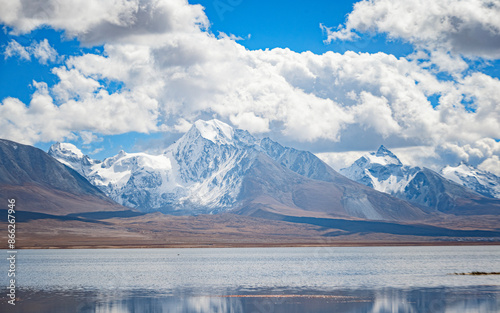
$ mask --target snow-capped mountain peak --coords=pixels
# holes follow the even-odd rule
[[[492,173],[479,170],[472,166],[462,162],[457,167],[447,166],[441,170],[441,174],[448,179],[453,181],[477,192],[485,196],[495,198],[500,198],[500,178]]]
[[[92,160],[71,144],[56,144],[49,151],[52,156],[76,170],[116,202],[146,212],[159,211],[172,214],[197,214],[214,213],[232,210],[245,214],[258,214],[263,210],[291,210],[296,213],[302,210],[376,219],[387,218],[409,218],[422,217],[423,212],[409,204],[371,190],[341,176],[311,153],[282,146],[268,138],[259,140],[246,131],[237,129],[217,120],[195,122],[188,132],[158,155],[143,153],[127,153],[123,151],[103,161]],[[421,206],[443,210],[453,210],[456,206],[452,199],[459,193],[475,197],[480,195],[470,192],[454,191],[462,187],[450,182],[429,170],[406,166],[390,151],[382,145],[377,152],[364,155],[342,174],[380,191],[386,192]],[[450,197],[446,192],[454,192]]]
[[[372,163],[374,163],[382,165],[388,165],[392,164],[393,165],[402,166],[402,164],[398,157],[385,147],[385,146],[381,145],[375,154],[373,152],[368,155],[366,155],[366,158]]]
[[[381,145],[378,149],[376,153],[376,156],[384,156],[388,155],[393,157],[397,157],[394,154],[383,145]]]
[[[463,162],[462,162],[457,166],[455,167],[451,166],[447,166],[442,169],[442,172],[447,178],[457,182],[461,180],[460,179],[459,175],[469,175],[473,173],[475,169],[471,166]]]
[[[230,145],[234,145],[234,130],[231,126],[216,119],[213,119],[208,121],[201,120],[197,120],[193,125],[193,129],[196,129],[202,137],[216,144],[221,145],[227,144]]]
[[[474,206],[484,206],[484,212],[493,212],[496,205],[493,200],[482,198],[478,193],[488,194],[482,189],[486,184],[486,176],[464,164],[454,168],[448,167],[443,170],[443,176],[429,169],[403,165],[396,156],[382,145],[377,152],[368,154],[360,158],[349,167],[339,171],[351,179],[380,191],[385,192],[431,211],[437,211],[449,213],[454,212],[461,214],[465,212],[476,212]],[[491,187],[499,188],[500,179],[494,182],[494,176],[489,175]]]
[[[361,157],[357,160],[349,167],[340,170],[340,173],[351,179],[380,191],[393,194],[399,194],[403,192],[408,184],[420,169],[404,166],[395,154],[382,145],[376,152],[372,152]]]
[[[87,161],[87,165],[67,161],[72,157],[68,154],[53,154],[54,157],[76,169],[94,185],[98,187],[118,203],[145,211],[208,213],[231,208],[236,201],[245,173],[251,165],[251,161],[259,150],[258,141],[246,131],[235,129],[219,120],[198,120],[192,126],[179,140],[164,149],[162,154],[156,155],[145,153],[127,153],[122,151],[98,164]]]
[[[91,166],[101,163],[100,161],[94,160],[87,156],[83,154],[81,150],[74,145],[69,143],[63,143],[57,142],[50,147],[48,154],[56,159],[62,163],[77,171],[80,175],[86,176],[90,171]]]
[[[227,150],[231,146],[235,148],[245,148],[252,147],[259,150],[259,140],[252,136],[247,130],[235,129],[229,125],[218,120],[214,119],[209,121],[197,120],[187,132],[176,142],[167,148],[164,153],[171,152],[174,156],[184,155],[187,153],[192,154],[191,158],[198,156],[206,149],[216,149],[217,146],[221,147],[225,146]]]
[[[79,149],[74,145],[70,143],[63,143],[57,142],[50,147],[50,153],[54,155],[60,155],[71,156],[71,157],[80,159],[84,157],[84,155],[80,149]]]

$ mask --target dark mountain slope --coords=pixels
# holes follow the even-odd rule
[[[40,149],[6,140],[0,139],[0,199],[16,198],[18,210],[61,215],[72,213],[104,211],[123,211],[128,209],[115,203],[75,171],[52,158]]]
[[[238,214],[251,215],[260,210],[268,211],[291,216],[323,216],[353,218],[363,218],[377,220],[412,220],[421,219],[427,216],[419,209],[412,206],[406,202],[389,196],[353,182],[345,186],[338,183],[311,179],[298,174],[272,160],[268,155],[262,153],[257,156],[249,169],[246,173],[238,199],[238,205],[239,209],[233,212]]]

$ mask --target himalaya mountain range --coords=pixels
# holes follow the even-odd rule
[[[287,215],[331,216],[377,220],[395,220],[399,221],[424,219],[433,214],[479,215],[500,213],[500,200],[493,198],[499,195],[500,179],[493,174],[480,172],[462,165],[456,168],[446,167],[441,175],[429,169],[403,165],[397,157],[383,146],[376,152],[361,157],[350,167],[340,171],[341,175],[310,152],[284,147],[268,138],[256,139],[246,131],[235,129],[218,120],[204,121],[199,120],[193,124],[192,128],[177,141],[157,155],[142,153],[120,153],[101,162],[88,157],[72,144],[58,142],[50,148],[49,155],[75,170],[119,204],[145,212],[159,211],[165,213],[178,215],[228,212],[256,216],[271,212]]]
[[[53,145],[48,154],[76,170],[118,203],[145,212],[160,211],[165,213],[182,215],[187,214],[214,213],[229,211],[247,215],[256,215],[269,211],[295,215],[306,213],[318,216],[329,215],[375,219],[404,220],[424,217],[422,212],[408,203],[359,184],[340,175],[311,153],[287,148],[267,138],[258,140],[245,131],[235,129],[217,120],[197,121],[188,132],[159,155],[121,152],[117,155],[100,162],[85,156],[73,145],[61,143]]]
[[[199,120],[177,141],[156,154],[121,152],[102,161],[91,159],[70,143],[56,143],[46,152],[34,147],[0,139],[0,199],[15,199],[22,247],[148,247],[272,245],[324,245],[332,242],[344,244],[403,242],[411,243],[458,242],[497,242],[500,237],[500,200],[493,197],[497,189],[496,176],[461,165],[456,169],[445,168],[442,175],[425,168],[405,166],[393,153],[383,147],[376,152],[362,157],[340,174],[312,153],[285,147],[269,138],[257,139],[245,131],[236,129],[217,120],[203,121]],[[476,188],[477,192],[462,185]]]

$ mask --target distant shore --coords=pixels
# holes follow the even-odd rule
[[[239,248],[262,247],[326,247],[425,246],[500,245],[500,236],[497,229],[497,219],[490,223],[470,219],[464,226],[453,220],[436,225],[412,224],[395,224],[380,222],[342,220],[334,219],[316,219],[306,223],[271,220],[230,214],[189,216],[172,216],[157,214],[149,214],[143,216],[97,220],[60,220],[53,218],[39,218],[17,223],[15,249],[103,249],[176,248]],[[7,248],[8,239],[6,231],[0,233],[0,241],[4,243],[2,247]],[[7,229],[6,223],[0,222],[0,228]],[[331,225],[319,225],[325,221],[335,223]]]
[[[448,242],[444,241],[442,242],[337,242],[328,244],[320,243],[288,243],[284,244],[278,243],[213,243],[197,244],[148,244],[144,245],[138,244],[120,244],[110,245],[106,244],[84,245],[76,245],[72,246],[66,245],[52,245],[48,242],[46,246],[41,244],[23,246],[16,248],[21,250],[26,249],[154,249],[197,248],[268,248],[291,247],[379,247],[402,246],[471,246],[486,245],[491,246],[500,245],[500,242]]]

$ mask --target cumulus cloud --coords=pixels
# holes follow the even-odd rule
[[[275,49],[268,51],[249,51],[228,38],[215,38],[209,34],[201,32],[192,36],[175,37],[175,45],[169,42],[161,46],[152,48],[139,45],[107,44],[103,55],[89,54],[69,59],[64,67],[53,69],[61,81],[53,87],[54,96],[63,101],[78,101],[105,89],[99,82],[105,79],[123,82],[130,94],[140,94],[158,101],[154,119],[149,121],[158,129],[160,120],[174,120],[167,128],[182,131],[202,114],[211,114],[230,121],[236,126],[256,133],[269,132],[271,123],[290,139],[302,141],[313,141],[321,139],[340,142],[347,132],[359,129],[359,133],[371,133],[380,143],[395,137],[422,145],[440,145],[449,141],[461,146],[486,138],[498,138],[499,132],[496,99],[498,99],[499,81],[484,74],[475,73],[453,82],[440,82],[433,73],[404,58],[399,59],[383,53],[374,54],[349,52],[341,54],[331,52],[321,55],[294,52],[287,49]],[[428,99],[429,94],[440,96],[438,106],[434,108]],[[439,150],[451,158],[452,153]]]
[[[104,150],[104,148],[100,147],[102,148],[97,148],[93,150],[90,152],[87,153],[90,155],[94,155]]]
[[[393,117],[393,112],[390,107],[388,101],[385,97],[377,97],[363,90],[360,95],[360,103],[354,109],[357,122],[365,126],[366,130],[370,129],[379,132],[384,138],[391,134],[398,132],[401,128],[397,121]]]
[[[74,132],[91,130],[103,134],[119,134],[130,131],[134,131],[146,133],[158,130],[157,121],[157,101],[141,94],[128,92],[117,94],[110,94],[104,90],[85,96],[78,101],[70,100],[61,105],[56,105],[45,82],[32,82],[36,90],[28,106],[14,98],[6,98],[0,104],[0,131],[2,137],[25,143],[32,144],[37,142],[60,141],[67,139],[74,139],[78,136]]]
[[[48,64],[49,61],[54,62],[57,60],[58,54],[56,50],[50,45],[47,39],[45,39],[39,42],[35,42],[29,46],[25,47],[20,44],[15,40],[11,40],[6,47],[4,52],[5,58],[18,57],[22,60],[29,61],[31,60],[31,56],[35,57],[42,64]]]
[[[254,112],[244,112],[230,117],[231,122],[239,127],[247,130],[253,133],[264,133],[269,132],[269,119],[263,118],[256,116]]]
[[[316,156],[329,165],[337,171],[343,168],[349,167],[352,164],[359,158],[365,154],[370,152],[368,151],[349,151],[347,152],[329,152],[317,153]]]
[[[19,57],[20,59],[28,61],[31,60],[31,56],[27,49],[16,41],[15,40],[11,40],[5,49],[4,54],[6,59],[12,57]]]
[[[215,36],[206,29],[208,22],[201,6],[193,6],[182,0],[160,1],[115,1],[93,2],[74,0],[65,2],[46,1],[45,15],[35,15],[36,4],[16,6],[19,1],[8,1],[13,10],[0,12],[0,20],[18,33],[27,32],[43,25],[62,30],[87,45],[104,43],[103,52],[70,57],[52,71],[60,81],[50,88],[43,83],[35,83],[36,90],[30,103],[26,105],[14,98],[4,99],[0,106],[0,133],[3,137],[30,143],[80,137],[87,142],[95,141],[94,134],[117,134],[129,132],[185,131],[199,116],[211,116],[223,119],[254,133],[278,132],[290,141],[343,143],[345,148],[356,146],[362,150],[374,149],[371,145],[387,142],[432,148],[432,152],[413,150],[424,159],[439,162],[440,157],[455,161],[467,159],[491,168],[500,151],[490,148],[492,138],[500,138],[499,80],[473,71],[449,81],[438,80],[432,67],[421,59],[436,59],[444,71],[463,71],[465,64],[454,54],[437,50],[402,59],[385,53],[327,53],[319,55],[308,52],[298,53],[285,49],[248,51],[229,36]],[[358,25],[355,17],[369,5],[377,6],[385,0],[357,3],[343,30],[347,37],[355,30],[369,30]],[[330,156],[339,165],[355,155],[351,154],[342,158]],[[122,87],[112,93],[106,86],[113,81]],[[439,98],[437,106],[430,104],[429,95]],[[452,41],[445,36],[443,45],[453,45]],[[23,50],[12,46],[13,50],[20,56]],[[433,41],[422,34],[427,39],[419,41],[428,44]],[[419,13],[421,0],[414,9]]]
[[[490,158],[487,159],[478,166],[479,169],[493,173],[498,176],[500,176],[500,157],[497,155],[495,155]]]
[[[470,57],[476,56],[495,59],[500,59],[500,3],[496,1],[484,0],[424,0],[404,1],[376,0],[368,1],[364,0],[356,3],[353,10],[348,16],[344,25],[339,25],[338,29],[324,28],[328,35],[328,41],[341,40],[351,40],[356,38],[356,32],[365,32],[386,33],[390,38],[401,39],[420,47],[428,48],[432,50],[441,49],[445,51],[452,51]]]
[[[89,131],[80,131],[79,134],[83,144],[86,145],[87,145],[94,142],[101,142],[103,139],[95,134]]]
[[[31,46],[31,53],[32,53],[34,57],[38,59],[40,63],[45,64],[49,63],[48,62],[48,61],[53,62],[55,62],[57,58],[58,54],[56,50],[50,45],[47,39],[45,39]]]
[[[85,45],[101,44],[112,41],[127,42],[136,42],[140,41],[151,44],[158,41],[158,35],[166,34],[174,32],[192,32],[208,26],[208,21],[200,5],[188,5],[187,0],[172,0],[168,1],[154,0],[79,0],[63,1],[59,0],[37,1],[15,0],[1,0],[0,22],[11,27],[13,34],[19,34],[28,33],[40,27],[45,26],[64,31],[68,37],[76,37]]]
[[[178,132],[183,133],[187,132],[191,128],[193,124],[189,122],[183,118],[179,118],[176,125],[174,125],[173,129]]]

